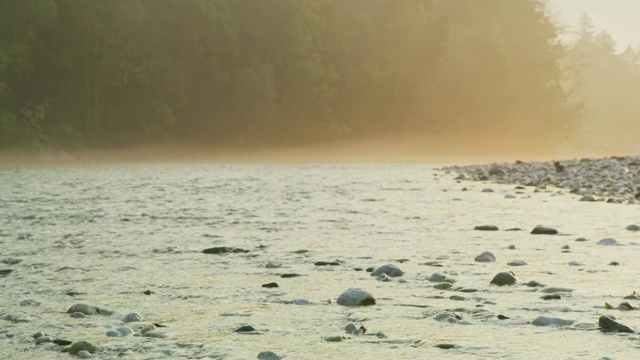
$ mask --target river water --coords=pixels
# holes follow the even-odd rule
[[[66,359],[70,357],[51,343],[36,345],[31,335],[41,330],[53,339],[85,340],[99,347],[95,359],[213,358],[218,359],[255,359],[261,351],[271,351],[288,359],[413,359],[436,358],[485,359],[528,359],[633,358],[640,352],[639,335],[604,333],[598,330],[598,317],[611,314],[630,328],[640,330],[640,311],[605,310],[605,301],[616,307],[625,300],[640,308],[638,301],[622,299],[640,288],[638,260],[640,233],[624,230],[627,225],[640,223],[640,206],[579,202],[578,197],[555,189],[517,189],[509,185],[454,181],[455,174],[447,174],[428,164],[256,165],[155,165],[0,168],[0,269],[14,270],[0,279],[0,317],[19,313],[31,320],[23,322],[0,321],[0,359]],[[128,324],[134,329],[150,322],[161,324],[162,339],[142,336],[107,337],[106,332],[122,326],[121,318],[132,311],[142,314],[144,324]],[[378,300],[373,306],[351,308],[338,305],[335,299],[349,287],[370,291]],[[66,309],[77,303],[87,303],[116,313],[72,319]],[[394,263],[406,274],[383,283],[363,269]],[[519,280],[516,285],[499,287],[489,284],[495,273],[514,270]],[[575,321],[571,326],[533,326],[530,322],[541,315]],[[450,290],[438,290],[426,279],[436,272],[455,280]],[[233,254],[203,254],[201,250],[218,246],[237,247],[250,252]],[[535,224],[558,228],[559,235],[530,235]],[[541,300],[549,287],[565,288],[560,300]],[[492,251],[498,260],[487,264],[473,261],[483,251]],[[367,327],[364,335],[346,334],[343,328],[350,323]],[[608,237],[617,239],[617,246],[600,246],[595,242]],[[474,231],[477,225],[497,225],[501,231]],[[257,330],[246,335],[233,330],[248,324]],[[512,259],[524,260],[529,265],[517,267],[506,265]],[[316,266],[315,262],[340,260],[340,265]],[[546,285],[543,289],[525,286],[531,279]],[[326,337],[344,336],[342,342],[327,342]],[[437,348],[438,343],[455,345],[450,349]],[[295,278],[281,278],[281,274],[299,273]],[[275,281],[279,288],[261,287]]]

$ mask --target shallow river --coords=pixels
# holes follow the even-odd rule
[[[640,206],[579,202],[578,197],[551,189],[534,192],[534,187],[515,191],[514,186],[457,181],[430,165],[147,165],[78,167],[0,168],[0,269],[14,270],[0,278],[0,317],[20,313],[27,322],[0,321],[0,359],[69,359],[51,343],[36,345],[32,335],[40,330],[54,339],[85,340],[99,347],[94,359],[151,359],[174,358],[254,359],[263,351],[271,351],[288,359],[412,359],[441,358],[480,359],[531,359],[634,358],[640,353],[640,337],[636,334],[614,334],[598,331],[598,317],[611,314],[630,328],[640,331],[640,311],[606,310],[604,305],[625,302],[640,308],[640,301],[622,299],[640,288],[640,233],[624,230],[628,224],[640,224]],[[335,299],[349,287],[370,291],[377,299],[376,305],[350,308],[338,305]],[[378,281],[364,269],[394,263],[406,273],[387,282]],[[77,303],[87,303],[116,313],[72,319],[66,309]],[[123,325],[124,314],[140,312],[143,324],[129,324],[137,335],[110,338],[104,334]],[[516,285],[499,287],[489,284],[495,273],[514,270],[519,280]],[[575,321],[570,326],[533,326],[530,322],[541,315]],[[427,279],[436,272],[456,281],[449,290],[437,290]],[[246,253],[216,255],[201,253],[205,248],[227,246],[250,250]],[[149,323],[161,324],[162,338],[139,336],[139,327]],[[535,224],[555,227],[559,235],[530,235]],[[559,300],[542,300],[545,288],[565,288]],[[483,251],[492,251],[498,260],[487,264],[473,261]],[[364,335],[347,334],[344,329],[350,323],[367,327]],[[474,231],[477,225],[497,225],[500,231]],[[596,245],[602,238],[616,238],[617,246]],[[248,334],[233,332],[244,324],[257,330]],[[341,260],[339,265],[315,266],[315,262]],[[531,279],[547,285],[541,288],[525,286]],[[506,264],[515,258],[529,264],[517,267]],[[327,342],[326,337],[344,336],[341,342]],[[437,348],[438,343],[454,345],[451,349]],[[279,275],[292,273],[302,275],[288,279]],[[279,288],[261,287],[275,281]]]

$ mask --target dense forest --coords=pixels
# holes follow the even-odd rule
[[[571,44],[562,43],[560,27],[550,16],[544,1],[534,0],[266,0],[0,0],[0,148],[55,149],[79,149],[162,143],[197,143],[213,145],[295,144],[373,136],[392,133],[457,134],[472,136],[499,132],[504,141],[531,142],[532,146],[546,146],[571,136],[588,116],[613,110],[623,119],[639,112],[640,102],[632,101],[634,108],[615,106],[640,93],[639,48],[617,54],[611,37],[594,29],[586,16]],[[626,96],[612,101],[602,95],[600,84],[608,84],[609,97]],[[595,98],[593,111],[585,111],[584,105]]]

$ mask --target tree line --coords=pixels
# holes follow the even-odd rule
[[[579,97],[571,86],[583,48],[603,45],[601,40],[579,38],[572,46],[562,45],[559,25],[550,18],[545,2],[540,0],[268,0],[0,0],[0,148],[41,148],[72,149],[160,143],[196,143],[220,145],[294,144],[328,140],[359,138],[392,133],[457,133],[468,135],[501,132],[505,138],[545,146],[573,134],[584,114]],[[638,58],[633,52],[633,65],[637,77]]]

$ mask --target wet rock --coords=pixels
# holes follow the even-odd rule
[[[293,301],[294,306],[295,305],[308,305],[312,304],[307,300],[303,299],[297,299]]]
[[[562,296],[558,294],[549,294],[551,295],[546,295],[541,297],[541,299],[546,300],[558,300],[562,299]]]
[[[145,295],[150,295],[154,293],[150,290],[146,290],[142,293]]]
[[[82,303],[78,303],[70,307],[67,311],[67,313],[72,314],[76,312],[79,312],[85,315],[95,315],[99,314],[104,315],[112,315],[114,311],[111,311],[86,304]]]
[[[118,337],[122,336],[118,331],[114,330],[107,331],[105,335],[108,337]]]
[[[625,229],[631,231],[640,231],[640,226],[635,224],[627,225]]]
[[[32,338],[36,339],[40,337],[45,337],[49,335],[41,331],[39,331],[35,333],[32,336]]]
[[[548,227],[542,226],[536,226],[531,232],[531,234],[538,235],[542,234],[545,235],[553,235],[558,234],[558,231],[556,229]]]
[[[96,352],[96,348],[91,343],[84,341],[75,341],[70,347],[68,351],[68,353],[72,355],[76,355],[81,351],[86,351],[92,354]]]
[[[601,316],[598,321],[599,327],[603,332],[616,332],[633,333],[636,332],[629,327],[619,323],[612,318],[607,316]]]
[[[70,314],[71,319],[72,318],[87,318],[88,316],[81,312],[74,312]]]
[[[314,263],[315,266],[336,266],[341,265],[341,262],[338,260],[334,261],[330,261],[332,262],[324,261],[319,261]]]
[[[142,321],[142,316],[138,313],[137,313],[133,312],[135,313],[130,313],[124,316],[122,320],[122,322],[126,323],[133,322],[138,322]]]
[[[481,255],[476,256],[474,260],[477,262],[494,262],[496,259],[495,255],[492,253],[488,251],[486,251],[480,254]]]
[[[617,245],[618,244],[617,240],[616,240],[612,238],[606,238],[599,240],[596,244],[596,245],[607,246]]]
[[[86,350],[82,350],[77,353],[77,357],[81,359],[88,359],[92,357],[93,355],[88,351]]]
[[[255,332],[256,330],[255,328],[249,325],[244,325],[246,326],[241,326],[241,327],[235,330],[233,331],[237,333]]]
[[[512,199],[516,198],[516,196],[512,194],[506,194],[505,197],[507,199]]]
[[[281,356],[271,351],[263,351],[259,353],[257,357],[258,360],[279,360],[283,359],[283,356]]]
[[[123,327],[119,327],[115,330],[123,336],[128,336],[133,334],[134,332],[130,327],[126,326],[121,326]]]
[[[542,284],[537,281],[533,280],[531,280],[525,285],[528,287],[543,287],[546,286]]]
[[[494,190],[490,188],[485,188],[481,190],[481,192],[486,193],[490,193],[494,192]]]
[[[45,343],[53,342],[52,341],[52,339],[50,337],[46,336],[40,336],[42,337],[38,337],[35,341],[35,344],[38,345]]]
[[[32,300],[22,300],[19,305],[24,307],[27,306],[39,306],[43,304],[43,303],[38,301]]]
[[[557,318],[553,317],[539,316],[531,322],[532,325],[539,326],[567,326],[571,325],[576,321]]]
[[[267,288],[277,288],[280,286],[276,283],[274,282],[270,282],[272,283],[263,284],[262,287]]]
[[[624,303],[620,303],[618,307],[619,310],[627,311],[634,310],[633,306],[630,303],[626,302],[622,302]]]
[[[438,344],[434,345],[434,347],[446,350],[451,349],[459,348],[460,346],[455,344],[443,343],[442,344]]]
[[[499,229],[497,226],[493,225],[480,225],[474,227],[474,230],[483,231],[498,231]]]
[[[323,340],[327,342],[342,342],[340,341],[346,340],[346,337],[340,336],[328,336],[330,337],[325,337]]]
[[[366,291],[360,289],[356,289],[352,288],[347,290],[340,295],[337,300],[337,304],[344,306],[364,306],[373,305],[377,302],[374,296],[370,293]]]
[[[517,259],[513,259],[507,263],[507,265],[512,266],[524,266],[528,265],[528,263],[522,260]]]
[[[510,272],[503,272],[496,274],[490,283],[498,286],[511,285],[516,283],[517,279],[514,272],[508,271]]]
[[[442,322],[450,323],[455,324],[455,323],[459,323],[463,320],[462,316],[456,313],[452,312],[449,312],[445,313],[439,314],[434,317],[434,320]]]
[[[11,269],[1,269],[0,272],[0,277],[5,277],[12,273],[15,270]]]
[[[29,314],[22,312],[17,312],[19,313],[9,314],[2,316],[2,319],[5,320],[9,321],[13,323],[25,323],[32,322],[32,319]]]
[[[445,290],[449,289],[453,286],[451,283],[447,282],[442,282],[435,285],[434,286],[435,289],[441,290]]]
[[[628,299],[637,300],[639,299],[635,291],[630,295],[624,296],[623,299]]]
[[[394,265],[388,264],[382,266],[378,268],[369,275],[374,276],[378,276],[382,274],[384,274],[390,277],[399,277],[403,275],[404,275],[404,273],[401,269]]]
[[[213,248],[208,248],[202,251],[203,253],[208,254],[220,254],[239,253],[247,253],[250,251],[245,249],[232,247],[211,247]]]
[[[72,344],[73,342],[69,340],[63,339],[54,339],[52,342],[57,345],[62,346],[64,346]]]
[[[292,278],[301,276],[300,274],[294,273],[290,273],[286,274],[283,274],[279,277],[284,278]]]

